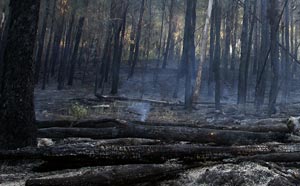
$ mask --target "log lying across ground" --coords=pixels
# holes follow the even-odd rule
[[[229,130],[235,130],[253,132],[279,132],[286,133],[290,132],[286,124],[280,121],[260,123],[259,121],[254,124],[249,124],[243,125],[227,122],[221,125],[222,124],[215,125],[207,123],[209,122],[202,121],[199,123],[172,123],[150,122],[144,122],[136,121],[128,122],[116,119],[100,119],[96,120],[89,120],[75,121],[69,120],[47,121],[37,121],[36,124],[39,129],[46,128],[61,127],[65,128],[69,127],[84,128],[100,128],[115,127],[120,128],[125,127],[129,125],[164,126],[177,127],[187,127],[200,128],[213,129],[224,130],[222,129]]]
[[[57,128],[59,127],[52,128],[38,129],[38,137],[43,138],[59,138],[78,137],[83,138],[102,139],[125,138],[141,138],[154,139],[166,141],[186,141],[198,143],[213,143],[219,145],[245,145],[262,143],[275,141],[276,142],[291,142],[294,140],[290,134],[284,133],[279,133],[271,132],[265,133],[251,132],[232,130],[221,130],[201,128],[185,127],[161,126],[156,126],[138,125],[126,123],[123,123],[121,127],[92,128]]]
[[[148,139],[140,138],[122,138],[112,139],[96,140],[84,138],[67,138],[58,141],[57,144],[71,144],[69,145],[76,144],[91,144],[96,146],[105,145],[117,145],[128,146],[147,145],[156,145],[161,144],[163,143],[159,140]],[[46,146],[50,146],[47,144],[43,145]],[[45,140],[44,138],[42,139],[38,139],[41,140]],[[50,140],[48,139],[46,138],[46,140]]]
[[[132,98],[128,97],[118,96],[107,95],[95,94],[96,97],[101,101],[107,101],[111,102],[118,101],[124,101],[141,102],[155,104],[157,104],[169,106],[183,106],[183,102],[178,101],[176,102],[164,101],[149,99]],[[204,105],[212,105],[216,104],[214,102],[204,101],[198,101],[193,104]],[[222,105],[229,105],[226,103],[222,103]]]
[[[259,154],[247,157],[241,157],[237,158],[237,161],[253,161],[257,160],[269,162],[299,162],[300,160],[300,152],[284,152],[280,153],[276,153],[260,154]]]
[[[88,128],[97,128],[116,127],[120,127],[122,126],[124,122],[121,121],[116,119],[104,118],[105,119],[91,120],[83,120],[79,121],[75,120],[63,120],[45,121],[36,121],[36,126],[39,128],[43,128],[62,127],[69,127]]]
[[[45,161],[46,163],[37,170],[41,171],[58,170],[72,168],[78,168],[86,166],[100,166],[109,165],[132,164],[150,164],[165,163],[166,161],[173,160],[181,161],[186,163],[193,162],[222,161],[228,159],[242,158],[243,157],[251,159],[252,156],[264,157],[271,153],[284,154],[288,157],[290,153],[294,157],[296,153],[300,154],[300,144],[287,145],[283,144],[244,146],[220,147],[189,144],[161,145],[150,145],[128,146],[112,146],[103,145],[97,146],[97,143],[84,143],[84,144],[53,146],[55,147],[35,148],[28,148],[10,151],[0,151],[0,160],[12,160],[35,159],[40,159]],[[280,161],[290,161],[291,158],[284,158]],[[300,158],[294,160],[300,162]]]
[[[131,98],[118,96],[114,96],[106,95],[97,94],[95,95],[99,100],[104,101],[110,101],[112,102],[117,100],[120,101],[126,101],[141,102],[155,104],[168,105],[177,106],[175,105],[180,105],[180,103],[176,102],[161,101],[157,100],[147,99]]]
[[[75,171],[69,171],[69,173],[49,176],[50,177],[45,177],[27,180],[26,186],[90,186],[94,185],[109,186],[117,186],[137,184],[138,183],[153,182],[176,177],[177,174],[189,168],[188,166],[184,166],[177,164],[159,164],[155,165],[147,164],[141,164],[139,165],[131,165],[115,166],[103,167],[85,168]]]

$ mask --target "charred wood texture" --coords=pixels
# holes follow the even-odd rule
[[[36,144],[36,129],[34,125],[35,117],[33,100],[34,84],[34,63],[33,59],[34,43],[36,36],[40,1],[36,0],[23,1],[21,0],[10,1],[10,21],[8,31],[7,43],[4,54],[4,63],[2,81],[0,84],[1,88],[0,95],[0,148],[8,149],[12,149]]]
[[[245,125],[235,124],[230,120],[228,121],[224,121],[217,125],[213,125],[206,122],[201,122],[192,124],[188,123],[174,123],[152,122],[148,122],[132,121],[132,125],[141,124],[141,125],[156,126],[182,127],[202,128],[206,129],[210,129],[223,130],[221,129],[229,130],[233,130],[253,132],[259,132],[264,133],[273,132],[286,133],[293,132],[286,126],[285,121],[277,120],[261,120],[251,125]],[[121,128],[126,126],[126,121],[124,125],[124,121],[115,119],[99,119],[97,120],[90,120],[74,121],[70,120],[44,121],[36,121],[37,127],[41,129],[46,128],[61,127],[66,128],[70,127],[83,128],[103,128],[114,127]]]
[[[161,180],[169,178],[174,178],[179,173],[188,168],[178,164],[166,164],[148,165],[142,164],[144,165],[125,165],[121,166],[99,167],[85,169],[81,169],[77,171],[72,171],[71,170],[72,174],[68,173],[61,175],[56,175],[35,179],[31,179],[26,182],[26,186],[90,186],[94,185],[109,186],[132,185],[139,183],[160,181]]]
[[[37,170],[44,171],[72,168],[77,168],[87,166],[133,164],[142,164],[163,163],[173,159],[186,163],[214,161],[221,161],[229,159],[238,160],[259,160],[283,162],[295,162],[300,161],[300,156],[298,155],[300,151],[300,146],[296,144],[287,145],[279,144],[244,146],[234,146],[230,147],[222,146],[208,146],[193,144],[156,145],[141,145],[133,146],[111,145],[101,145],[101,143],[95,142],[89,143],[62,145],[52,147],[34,148],[26,148],[17,150],[5,151],[0,151],[0,160],[12,160],[35,159],[40,159],[46,162]]]
[[[252,132],[242,131],[222,130],[202,128],[185,127],[163,126],[158,126],[138,125],[130,123],[125,122],[121,122],[115,126],[110,126],[102,128],[88,128],[88,124],[86,128],[57,128],[57,127],[41,129],[38,132],[38,136],[42,138],[60,138],[77,137],[97,139],[127,138],[140,138],[157,139],[167,141],[187,141],[201,143],[212,143],[220,145],[247,144],[252,144],[269,142],[273,141],[282,142],[291,142],[291,135],[284,133],[280,133],[270,132],[266,133]]]

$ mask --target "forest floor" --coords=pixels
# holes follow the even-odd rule
[[[35,100],[36,118],[41,121],[56,120],[79,120],[109,118],[140,122],[155,123],[167,123],[174,124],[178,123],[220,125],[232,124],[243,125],[248,125],[263,120],[284,120],[292,116],[299,116],[300,104],[296,102],[300,95],[296,94],[300,91],[296,89],[291,92],[292,98],[289,104],[284,106],[277,105],[277,113],[270,118],[266,113],[266,105],[261,112],[257,113],[252,103],[248,103],[246,110],[238,107],[235,103],[236,92],[224,91],[222,103],[222,111],[215,111],[212,97],[204,96],[207,95],[205,85],[202,91],[200,103],[195,105],[193,111],[185,111],[183,105],[183,94],[184,90],[182,81],[180,86],[177,99],[172,98],[176,77],[176,73],[175,69],[160,70],[157,84],[155,86],[153,80],[155,70],[148,70],[146,74],[142,69],[137,69],[133,78],[127,80],[127,69],[122,69],[120,87],[118,96],[124,98],[131,98],[132,100],[113,99],[101,100],[93,95],[93,83],[85,82],[82,85],[79,81],[74,87],[67,87],[63,90],[59,91],[56,89],[56,85],[50,85],[45,91],[37,87],[35,91]],[[300,180],[300,172],[296,166],[286,167],[274,163],[258,162],[246,162],[239,163],[225,162],[219,164],[211,164],[199,168],[188,170],[183,173],[175,180],[169,180],[156,183],[154,184],[163,186],[172,185],[176,186],[183,185],[254,185],[295,185],[295,180]],[[0,162],[0,185],[6,186],[25,185],[25,179],[46,176],[53,174],[58,172],[37,173],[31,169],[42,163],[41,161],[25,161],[11,162],[10,161]],[[111,88],[107,84],[103,94],[108,96]],[[155,185],[150,183],[141,185]],[[67,139],[64,143],[68,143]]]

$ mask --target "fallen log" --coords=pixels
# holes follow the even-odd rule
[[[237,159],[239,162],[244,161],[254,161],[256,160],[270,162],[288,162],[286,163],[293,162],[299,162],[300,160],[300,153],[298,152],[284,152],[280,153],[276,153],[260,154],[259,154],[247,157],[240,157]]]
[[[107,163],[111,164],[124,163],[159,163],[170,159],[191,160],[197,160],[201,161],[212,160],[220,160],[241,155],[245,155],[262,153],[266,153],[270,152],[270,148],[267,146],[248,146],[226,147],[207,146],[191,144],[158,145],[120,146],[122,145],[99,145],[95,142],[91,142],[89,143],[69,144],[49,147],[33,148],[25,148],[16,150],[4,151],[0,151],[0,160],[27,159],[42,159],[48,161],[59,161],[63,162],[70,161],[92,161],[101,163],[105,165]]]
[[[78,137],[83,138],[102,139],[125,138],[140,138],[155,139],[167,141],[186,141],[200,143],[212,143],[220,145],[245,145],[269,142],[275,141],[278,142],[289,142],[293,141],[290,134],[282,133],[274,133],[270,132],[266,133],[250,132],[241,131],[233,130],[220,130],[200,128],[184,127],[158,126],[137,125],[133,124],[126,123],[122,123],[121,127],[95,128],[54,128],[38,129],[38,137],[43,138],[61,138]]]
[[[86,138],[67,138],[65,139],[60,140],[56,143],[59,145],[69,144],[71,145],[76,144],[74,145],[81,144],[92,144],[97,146],[104,145],[117,145],[128,146],[147,145],[157,145],[163,143],[159,140],[148,139],[140,138],[122,138],[114,139],[98,140],[94,140]]]
[[[171,178],[175,178],[178,173],[182,172],[188,168],[187,166],[183,166],[178,164],[163,164],[153,165],[129,165],[117,166],[101,167],[85,168],[75,171],[70,171],[69,173],[54,175],[46,177],[30,179],[26,181],[26,186],[93,186],[97,185],[106,186],[114,186],[131,185],[140,183],[153,182]]]
[[[116,119],[100,119],[96,120],[92,120],[72,121],[68,120],[48,121],[37,121],[36,124],[39,129],[48,128],[58,127],[65,128],[71,127],[82,128],[105,128],[112,127],[123,128],[129,125],[163,126],[178,127],[185,127],[213,129],[222,130],[220,129],[230,130],[234,130],[254,132],[277,132],[286,133],[291,132],[285,123],[279,123],[281,122],[273,123],[269,123],[271,124],[266,123],[262,124],[258,122],[252,125],[250,124],[243,125],[237,124],[227,123],[223,125],[218,124],[218,125],[211,124],[207,122],[202,121],[198,123],[174,123],[152,122],[146,122],[134,121],[128,122]]]
[[[117,96],[113,96],[107,95],[95,94],[95,95],[99,100],[104,101],[110,101],[112,102],[117,100],[120,101],[126,101],[141,102],[154,104],[169,105],[176,106],[180,106],[183,105],[177,102],[160,101],[158,100],[146,99],[132,98]]]
[[[275,125],[269,124],[266,124],[262,125],[201,125],[200,129],[201,128],[213,129],[222,130],[237,130],[241,131],[258,132],[264,133],[271,132],[287,133],[291,132],[288,128],[286,124],[273,124]]]
[[[78,121],[74,120],[67,120],[41,121],[36,121],[36,126],[39,128],[45,128],[60,127],[64,128],[65,127],[69,127],[88,128],[99,128],[116,127],[120,127],[124,124],[119,120],[115,119],[105,118],[106,119],[90,120],[82,120]]]
[[[0,160],[12,160],[35,159],[45,160],[43,161],[47,162],[37,169],[39,171],[59,170],[61,169],[78,168],[86,166],[97,166],[127,164],[148,164],[163,163],[169,160],[175,159],[187,163],[192,162],[221,161],[228,159],[233,159],[244,156],[250,156],[274,153],[300,153],[300,145],[296,144],[292,145],[266,145],[244,146],[220,147],[189,144],[165,145],[150,145],[128,146],[97,145],[97,143],[86,143],[84,144],[71,144],[58,146],[39,148],[26,148],[17,150],[5,151],[0,151]]]

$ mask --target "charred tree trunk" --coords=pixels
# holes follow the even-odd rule
[[[231,21],[232,23],[232,19],[231,14],[232,16],[231,4],[234,2],[230,1],[229,0],[229,5],[226,11],[226,19],[225,24],[226,28],[225,30],[226,34],[225,39],[225,46],[223,58],[223,77],[224,77],[223,81],[227,82],[228,80],[228,72],[229,56],[230,49],[231,35],[232,26]]]
[[[4,50],[7,43],[7,38],[9,26],[8,24],[10,21],[10,12],[7,17],[4,10],[3,9],[2,16],[1,24],[0,47],[0,84],[1,85],[1,81],[5,78],[2,76],[4,76],[3,72],[4,68]],[[1,88],[3,88],[0,85],[0,93],[1,95]]]
[[[165,69],[167,65],[169,54],[171,42],[173,34],[174,20],[173,21],[174,13],[174,6],[175,0],[171,0],[169,15],[169,28],[167,42],[165,50],[164,57],[163,61],[162,68]]]
[[[182,58],[182,63],[184,63],[185,77],[185,108],[190,110],[191,108],[192,110],[192,73],[193,67],[192,65],[195,60],[195,51],[194,38],[196,14],[196,1],[194,0],[189,0],[187,1],[186,10],[185,20],[184,37],[184,42]]]
[[[241,61],[239,69],[239,74],[238,93],[238,104],[239,104],[245,107],[246,102],[247,90],[247,80],[248,72],[249,62],[247,58],[247,51],[249,46],[250,48],[248,41],[249,36],[248,32],[249,28],[249,20],[250,4],[250,0],[245,0],[244,5],[243,25],[242,29],[241,44]]]
[[[78,171],[71,171],[73,176],[69,174],[63,175],[65,176],[58,175],[50,177],[44,177],[36,179],[30,179],[26,182],[26,186],[77,186],[90,185],[113,186],[118,186],[135,185],[139,183],[143,184],[148,182],[152,183],[156,181],[160,181],[166,179],[174,178],[181,172],[187,169],[190,166],[184,166],[177,164],[142,164],[138,165],[131,165],[113,166],[105,167],[85,168]]]
[[[58,24],[57,24],[55,33],[54,38],[52,49],[51,60],[50,59],[51,67],[51,77],[54,77],[55,73],[55,70],[57,65],[58,57],[59,57],[60,45],[63,35],[65,20],[65,15],[62,15],[62,17]]]
[[[71,16],[71,17],[68,28],[67,29],[65,39],[65,45],[63,49],[63,52],[61,52],[61,56],[59,68],[58,77],[58,84],[57,88],[58,90],[62,90],[64,88],[66,73],[66,67],[72,50],[71,43],[71,39],[72,33],[75,17],[75,9],[73,9]]]
[[[81,42],[81,36],[83,31],[83,27],[85,18],[84,17],[80,17],[76,34],[75,40],[75,44],[74,49],[72,53],[72,56],[70,62],[71,65],[69,75],[68,81],[68,85],[71,86],[73,85],[73,81],[75,72],[75,67],[77,63],[76,63],[78,59],[77,58],[79,50],[80,40]]]
[[[59,169],[76,168],[86,166],[129,164],[141,164],[146,163],[150,164],[157,163],[164,163],[169,160],[175,159],[186,163],[200,161],[221,161],[225,159],[233,158],[241,156],[247,157],[268,155],[274,153],[292,155],[300,152],[299,145],[269,145],[237,146],[231,146],[227,147],[221,146],[209,146],[194,144],[153,145],[131,145],[127,146],[121,145],[103,145],[99,142],[90,142],[89,143],[61,145],[54,147],[29,148],[7,151],[0,151],[0,159],[2,160],[39,159],[44,160],[46,163],[39,168],[58,170]],[[282,159],[280,161],[284,162],[288,160]],[[296,160],[297,161],[299,159],[300,155],[298,155]]]
[[[284,30],[285,45],[285,60],[283,66],[283,81],[284,81],[282,89],[283,90],[282,101],[283,104],[286,104],[289,95],[290,83],[290,55],[289,57],[290,49],[290,36],[289,32],[290,28],[290,22],[289,18],[290,14],[289,2],[285,8],[284,16],[285,32]]]
[[[278,30],[280,18],[279,20],[278,0],[272,0],[270,6],[270,15],[271,35],[271,48],[270,55],[271,59],[272,75],[272,80],[269,98],[268,113],[270,115],[276,113],[276,109],[275,106],[279,88],[279,47],[278,42],[279,38],[279,34]]]
[[[54,34],[53,32],[54,24],[54,18],[56,10],[56,0],[54,0],[53,3],[51,18],[52,17],[51,27],[49,31],[49,37],[50,35],[47,46],[46,53],[44,60],[45,60],[43,74],[42,89],[43,91],[46,87],[46,84],[49,77],[49,62],[50,50]]]
[[[8,29],[8,33],[7,44],[5,48],[4,59],[4,64],[3,79],[1,84],[0,103],[0,110],[1,114],[0,119],[0,149],[13,149],[37,144],[36,143],[36,128],[34,124],[35,120],[35,116],[33,99],[34,85],[34,63],[33,58],[34,42],[36,38],[40,1],[36,0],[22,1],[24,0],[16,0],[14,1],[10,1],[10,14],[11,18]]]
[[[129,6],[128,2],[124,1],[125,2],[121,2],[120,1],[118,6],[122,6],[117,9],[117,11],[122,14],[121,15],[117,15],[115,16],[120,18],[114,23],[114,52],[113,56],[112,73],[112,88],[111,92],[113,95],[118,93],[119,80],[120,72],[120,66],[122,57],[123,43],[126,27],[126,19],[128,7]]]
[[[233,90],[235,86],[235,71],[236,65],[237,47],[237,36],[239,24],[238,25],[239,17],[239,12],[238,5],[235,5],[233,11],[232,11],[234,19],[233,22],[233,27],[234,27],[232,39],[232,52],[230,68],[231,76],[231,89]],[[234,13],[235,12],[237,13]]]
[[[252,71],[252,76],[256,76],[257,75],[258,65],[258,60],[259,50],[258,52],[259,46],[259,37],[260,39],[259,30],[259,26],[257,21],[255,19],[254,27],[255,25],[254,31],[255,29],[254,36],[254,49]],[[258,6],[258,2],[257,0],[257,5],[255,6]],[[257,12],[258,11],[254,12],[257,13]],[[256,17],[253,18],[256,19]]]
[[[129,53],[129,57],[128,62],[129,66],[131,66],[133,62],[133,58],[135,47],[134,43],[135,37],[135,32],[136,28],[135,23],[135,16],[133,15],[131,15],[132,17],[131,29],[130,36],[130,40]]]
[[[45,3],[46,3],[45,8],[43,20],[42,26],[39,32],[40,32],[39,34],[37,48],[37,52],[35,62],[35,84],[38,84],[40,75],[40,71],[42,64],[42,57],[44,48],[44,44],[46,31],[48,19],[50,4],[50,0],[46,0]]]
[[[248,39],[247,54],[246,58],[247,62],[246,75],[245,79],[246,85],[246,103],[247,101],[247,96],[249,83],[248,81],[249,77],[248,76],[250,69],[251,55],[253,40],[253,35],[254,29],[256,18],[254,14],[255,14],[257,7],[257,0],[254,0],[250,5],[252,4],[249,11],[253,12],[249,18],[250,27]],[[250,91],[249,93],[251,93]]]
[[[266,85],[267,75],[267,71],[263,69],[266,67],[264,65],[268,59],[268,44],[270,39],[269,38],[269,24],[267,18],[268,18],[267,14],[267,10],[268,2],[269,1],[261,0],[261,18],[262,22],[261,27],[261,37],[260,56],[258,66],[258,70],[256,82],[255,95],[255,105],[258,112],[264,103]]]
[[[132,62],[130,71],[128,75],[128,78],[131,78],[133,76],[135,67],[137,63],[139,55],[140,45],[139,47],[140,43],[142,29],[143,17],[145,9],[145,0],[142,0],[141,3],[140,13],[139,20],[137,27],[137,31],[135,41],[135,48],[133,62]]]
[[[162,46],[162,42],[164,27],[165,12],[166,2],[167,1],[163,0],[162,3],[162,13],[160,29],[159,44],[158,42],[157,54],[156,69],[154,73],[154,86],[156,86],[158,79],[159,69],[159,65],[161,61]]]
[[[220,145],[247,144],[251,144],[269,142],[273,141],[282,142],[290,142],[290,135],[283,133],[263,133],[253,132],[239,131],[221,130],[200,128],[186,127],[158,126],[136,125],[132,125],[124,123],[118,127],[96,128],[52,128],[40,129],[38,132],[38,136],[42,138],[63,138],[76,137],[98,139],[126,138],[140,138],[157,139],[167,141],[187,141],[201,143],[214,143]]]
[[[214,55],[213,65],[215,84],[215,106],[216,110],[221,110],[221,102],[220,104],[221,98],[221,79],[220,65],[220,58],[221,48],[220,44],[221,42],[220,38],[221,20],[222,9],[221,7],[220,0],[216,0],[215,3],[215,8],[216,13],[215,22],[215,33],[216,41]]]

